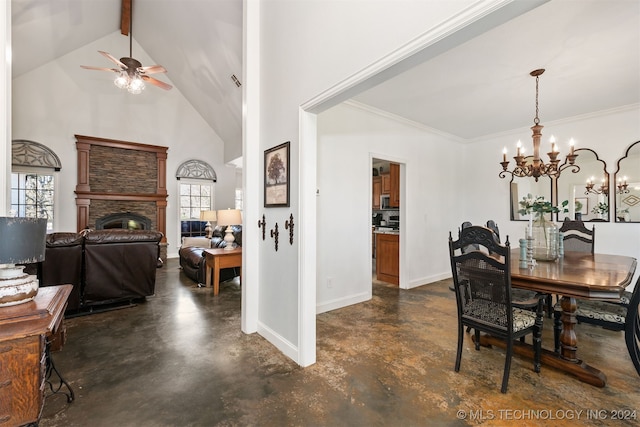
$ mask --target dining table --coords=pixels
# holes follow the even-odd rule
[[[594,300],[618,302],[624,290],[632,281],[638,261],[633,257],[618,255],[567,251],[556,260],[544,262],[538,261],[536,265],[520,268],[519,249],[512,249],[510,255],[511,282],[513,287],[529,290],[544,294],[559,295],[562,314],[554,327],[560,331],[560,347],[553,350],[543,349],[541,357],[542,364],[568,372],[584,382],[599,387],[604,387],[607,381],[606,376],[602,371],[590,365],[578,356],[578,344],[576,311],[580,300]],[[516,342],[514,346],[514,353],[532,357],[533,353],[532,345]],[[483,345],[505,345],[500,339],[484,334],[479,342]]]

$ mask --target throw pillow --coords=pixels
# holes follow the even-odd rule
[[[211,247],[211,239],[204,237],[183,237],[182,242],[182,247],[194,247],[205,248],[207,249]]]

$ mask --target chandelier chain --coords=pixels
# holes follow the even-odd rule
[[[538,87],[539,83],[539,75],[536,75],[536,93],[535,108],[535,112],[534,125],[538,125],[540,121],[539,116],[539,105],[538,101],[539,91]]]

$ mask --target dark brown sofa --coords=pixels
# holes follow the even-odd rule
[[[153,295],[155,291],[156,268],[159,256],[159,242],[163,236],[161,232],[120,229],[89,231],[84,237],[85,282],[82,296],[84,305],[106,304],[118,301],[130,300]]]
[[[214,227],[213,236],[210,241],[210,246],[199,245],[195,246],[187,245],[183,244],[179,251],[179,257],[180,265],[186,276],[199,284],[205,284],[206,266],[204,252],[205,249],[214,248],[225,248],[227,243],[223,240],[226,228],[218,227]],[[228,268],[220,270],[220,281],[222,282],[233,278],[239,275],[238,268]],[[234,243],[241,247],[242,244],[242,226],[232,226],[233,232],[235,239]],[[203,242],[209,240],[203,237],[199,239]]]
[[[63,284],[73,284],[73,289],[68,301],[67,314],[77,312],[92,311],[95,307],[122,302],[127,302],[153,295],[155,291],[155,281],[159,255],[159,244],[163,236],[162,232],[143,230],[109,229],[111,230],[84,230],[80,233],[66,233],[62,232],[47,234],[45,259],[38,268],[38,274],[40,278],[40,286],[49,286]]]

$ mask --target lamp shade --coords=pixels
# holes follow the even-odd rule
[[[242,224],[241,211],[236,209],[229,209],[225,210],[217,210],[217,225],[220,226],[238,225]]]
[[[216,211],[211,210],[207,210],[205,211],[200,211],[200,220],[203,221],[211,222],[215,222],[217,219]]]
[[[0,264],[23,264],[40,262],[44,260],[45,256],[47,219],[15,217],[0,217]]]

